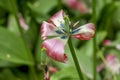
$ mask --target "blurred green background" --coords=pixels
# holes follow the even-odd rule
[[[68,2],[71,0],[0,0],[0,80],[45,80],[45,73],[46,65],[49,72],[51,80],[79,80],[79,78],[74,65],[68,46],[67,44],[65,51],[65,52],[68,56],[68,60],[69,59],[67,64],[61,63],[53,60],[47,56],[46,55],[44,51],[41,51],[41,47],[40,46],[42,41],[40,35],[41,37],[40,29],[42,21],[48,21],[49,18],[58,11],[62,9],[68,14],[72,24],[78,21],[79,21],[79,25],[82,25],[92,21],[92,15],[93,17],[92,8],[92,0],[72,0],[79,4],[79,8],[74,6],[76,4]],[[105,61],[107,66],[108,61],[106,60],[106,56],[110,54],[111,54],[115,55],[118,62],[117,63],[117,67],[105,66],[103,69],[97,72],[97,80],[120,80],[120,26],[120,1],[118,0],[96,0],[96,7],[95,5],[96,13],[96,29],[97,53],[97,66],[98,66]],[[74,39],[73,38],[74,49],[75,47],[77,58],[79,59],[79,63],[82,69],[82,71],[84,75],[85,80],[92,80],[93,78],[93,40],[85,41],[81,41]],[[114,69],[112,68],[115,68],[118,73],[117,72],[113,73]],[[23,32],[23,33],[21,37],[21,32]],[[24,38],[25,40],[22,39]]]

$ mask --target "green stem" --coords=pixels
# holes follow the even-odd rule
[[[94,75],[93,80],[96,80],[96,75],[97,73],[96,68],[97,62],[97,58],[96,51],[97,53],[96,44],[96,36],[93,40],[93,47],[94,51],[93,56],[93,77]]]
[[[28,80],[38,80],[36,75],[35,68],[33,66],[29,66],[29,77],[30,79]]]
[[[33,61],[33,57],[31,55],[30,51],[27,46],[27,44],[24,37],[24,33],[21,26],[20,27],[19,19],[17,14],[18,10],[17,9],[17,5],[15,4],[15,0],[10,0],[11,5],[12,9],[12,13],[13,13],[15,18],[18,25],[18,26],[21,36],[22,39],[25,47],[28,53],[31,60]],[[31,80],[37,80],[36,74],[34,68],[35,67],[30,65],[29,67],[30,71],[30,76]]]
[[[113,75],[114,80],[117,80],[116,75]]]
[[[58,9],[57,7],[58,10],[62,9],[62,0],[58,0]]]
[[[71,38],[69,38],[68,41],[69,46],[73,59],[78,73],[80,80],[84,80],[84,78],[79,64],[77,57],[75,53],[75,50],[74,50]]]
[[[101,49],[101,52],[99,54],[99,55],[101,59],[104,63],[106,66],[107,64],[107,63],[102,51]],[[100,51],[100,49],[98,50]]]
[[[97,47],[96,38],[96,34],[93,40],[93,52],[94,50],[93,55],[93,80],[96,80],[96,75],[97,73],[96,69],[97,61],[97,54],[96,56],[97,51]],[[92,20],[93,18],[93,22],[96,26],[96,0],[92,0],[92,9],[93,13]],[[97,31],[96,30],[96,32],[97,32]]]
[[[35,55],[37,63],[37,64],[41,64],[41,47],[40,46],[42,42],[41,38],[40,33],[39,34],[35,48]]]

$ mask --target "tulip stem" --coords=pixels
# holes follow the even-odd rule
[[[80,66],[75,52],[72,42],[71,37],[68,39],[68,43],[71,53],[71,54],[73,58],[73,60],[75,64],[77,70],[80,80],[84,80],[84,79]]]
[[[96,55],[97,51],[97,47],[96,38],[96,33],[95,36],[93,39],[93,80],[97,80],[96,79],[97,70],[96,72],[97,59],[97,53]],[[92,0],[92,9],[93,15],[92,16],[93,22],[96,26],[96,0]],[[96,32],[97,32],[97,31],[96,30]]]

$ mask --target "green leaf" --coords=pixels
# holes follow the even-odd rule
[[[10,12],[13,12],[13,8],[12,7],[13,3],[12,5],[11,2],[14,2],[16,6],[16,1],[17,0],[0,0],[0,7]],[[14,8],[16,9],[17,7]]]
[[[23,80],[31,80],[29,78],[31,77],[28,77],[28,74],[25,74],[27,73],[22,70],[18,68],[22,68],[21,67],[21,66],[19,67],[15,68],[17,67],[14,67],[10,68],[12,73],[14,74],[12,75],[15,75],[18,79]],[[24,69],[25,71],[26,70],[25,66],[22,66],[23,67]]]
[[[51,80],[66,80],[64,79],[69,80],[67,79],[72,80],[79,80],[79,78],[76,70],[75,67],[71,67],[73,66],[65,68],[60,71],[56,73],[52,76],[51,75]],[[74,74],[74,75],[73,76],[73,74]]]
[[[92,57],[93,51],[93,46],[92,48],[93,44],[93,40],[88,40],[90,41],[86,41],[85,45],[84,43],[82,47],[80,47],[80,51],[81,53],[80,54],[84,53],[86,55],[90,57]]]
[[[97,40],[96,40],[98,45],[103,42],[103,41],[107,35],[107,32],[105,31],[101,31],[97,32]]]
[[[88,40],[90,41],[86,41],[86,43],[82,45],[83,46],[79,48],[81,49],[76,49],[76,54],[79,61],[79,63],[81,67],[83,73],[88,77],[92,79],[93,77],[93,58],[92,60],[93,56],[92,58],[93,54],[93,40]],[[98,73],[97,74],[97,80],[100,80],[100,77]],[[101,40],[98,41],[101,42],[102,38]],[[98,34],[97,33],[97,35],[98,35]],[[86,67],[86,65],[87,65],[87,66]]]
[[[79,63],[81,67],[83,73],[87,75],[86,76],[92,79],[93,79],[93,59],[92,59],[86,55],[86,53],[82,50],[76,50],[76,54],[79,61]],[[98,73],[97,74],[97,80],[100,80],[100,77]],[[87,49],[89,52],[89,49],[85,48],[87,52]]]
[[[44,0],[39,0],[34,3],[35,10],[36,10],[41,13],[44,14],[48,13],[51,9],[57,5],[57,0],[50,0],[52,1]]]
[[[79,61],[79,63],[81,67],[82,71],[84,75],[90,78],[93,78],[93,60],[91,58],[93,57],[91,57],[93,53],[93,46],[92,48],[93,44],[93,41],[91,40],[89,41],[87,41],[87,43],[79,49],[74,49],[76,50],[76,54]],[[73,76],[70,75],[74,74],[71,72],[76,72],[75,68],[76,70],[75,65],[72,69],[68,69],[67,68],[71,67],[72,65],[73,67],[74,63],[70,52],[69,49],[68,44],[65,49],[65,53],[67,54],[68,59],[68,63],[66,64],[54,61],[54,64],[61,69],[59,74],[59,72],[51,79],[56,80],[65,80],[61,78],[65,78],[65,76],[67,76],[66,80],[68,78],[70,80],[76,80],[76,78],[74,76],[77,76],[77,73]],[[97,74],[97,80],[100,80],[100,77],[98,73]],[[63,68],[67,69],[65,73],[64,70],[65,69]],[[75,71],[70,71],[73,70]],[[66,74],[69,73],[68,75]],[[69,74],[70,76],[68,76]]]
[[[38,10],[34,7],[35,6],[30,3],[27,3],[27,5],[33,18],[35,18],[35,20],[39,23],[40,23],[44,20],[47,20],[49,16],[46,14],[41,13],[43,12],[39,12],[39,10]]]
[[[117,80],[120,80],[120,76],[118,75],[116,76]]]
[[[52,1],[44,0],[40,0],[36,1],[34,4],[28,3],[27,4],[27,5],[30,10],[30,12],[37,22],[40,23],[44,20],[47,20],[49,18],[49,14],[48,14],[57,4],[57,0],[50,0]]]
[[[112,4],[109,4],[105,5],[105,6],[102,10],[99,17],[98,24],[100,30],[102,30],[102,29],[107,31],[107,38],[113,38],[114,32],[113,33],[114,30],[112,22],[113,24],[113,17],[115,13],[117,7],[115,6],[117,5],[110,3]]]
[[[117,7],[116,11],[115,12],[114,18],[113,19],[114,27],[118,29],[116,30],[120,29],[120,14],[119,16],[120,12],[120,1],[116,1],[115,4]]]
[[[18,65],[4,60],[1,60],[0,58],[0,68],[7,67],[13,67]]]
[[[9,69],[3,69],[5,70],[1,71],[0,76],[0,80],[19,80],[20,78],[15,77]]]
[[[44,78],[44,71],[43,70],[39,70],[41,71],[37,72],[37,75],[38,79],[42,80],[46,80]]]
[[[97,0],[96,7],[96,8],[97,20],[100,16],[100,14],[102,10],[105,6],[106,5],[112,2],[112,0]]]
[[[0,7],[1,7],[6,10],[9,11],[11,11],[11,7],[10,0],[0,0]]]
[[[8,29],[12,32],[18,35],[20,34],[19,30],[16,19],[15,19],[14,15],[10,14],[12,15],[9,15],[8,22]]]
[[[33,61],[30,56],[31,56],[27,51],[23,42],[21,38],[12,33],[5,29],[1,27],[0,28],[0,59],[14,63],[18,64],[22,64],[33,65]]]
[[[39,31],[38,29],[38,25],[36,25],[34,21],[31,19],[29,22],[29,26],[28,24],[29,27],[27,31],[25,31],[25,38],[27,42],[27,43],[29,46],[29,47],[31,50],[34,49],[37,42],[36,43]],[[40,45],[38,46],[40,47]],[[40,49],[41,48],[39,48],[39,49]]]

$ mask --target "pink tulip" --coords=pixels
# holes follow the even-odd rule
[[[67,16],[63,10],[61,10],[58,12],[50,18],[49,22],[47,22],[43,21],[41,28],[41,36],[43,40],[44,40],[42,44],[42,48],[45,48],[46,50],[47,55],[57,61],[66,63],[68,59],[67,60],[67,56],[64,51],[65,46],[69,37],[77,38],[79,40],[89,40],[93,37],[95,33],[95,29],[93,24],[91,23],[89,23],[85,25],[81,26],[74,30],[67,31],[66,28],[69,26],[66,26],[65,19],[66,15]],[[71,24],[69,23],[68,23],[69,25]]]
[[[120,72],[120,62],[115,55],[111,54],[106,57],[107,63],[107,67],[115,74],[119,74]]]
[[[120,73],[119,69],[120,71],[120,62],[114,54],[111,54],[107,55],[105,59],[106,61],[106,63],[104,63],[100,64],[97,68],[97,71],[100,72],[103,68],[107,68],[112,71],[113,74],[119,74]]]

